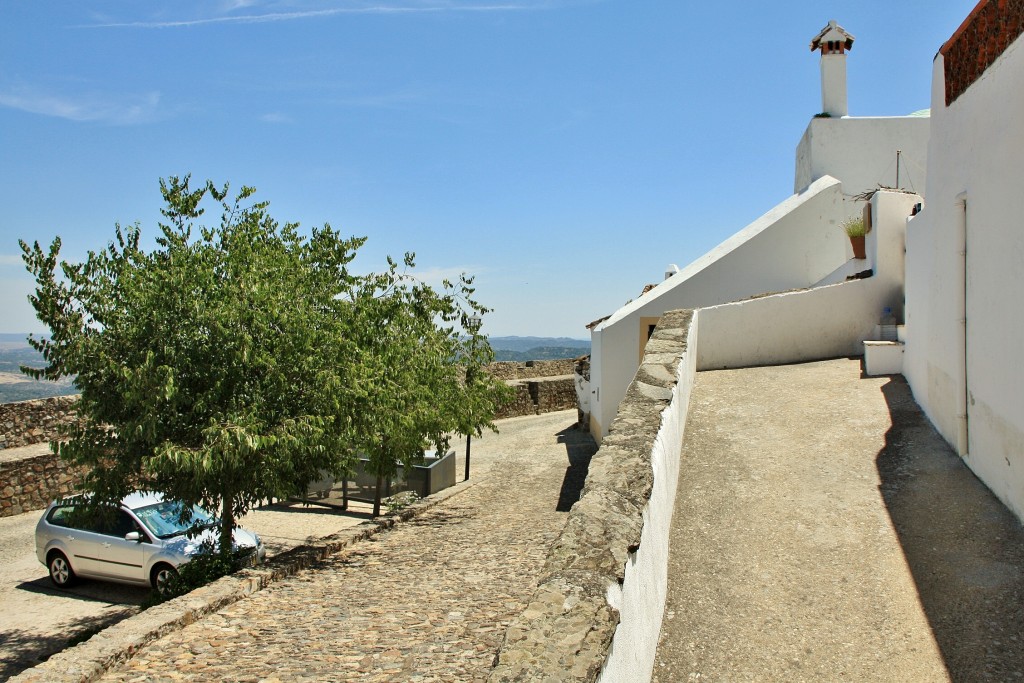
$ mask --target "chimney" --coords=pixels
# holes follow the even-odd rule
[[[830,20],[828,24],[811,42],[810,47],[811,51],[821,51],[821,78],[822,112],[834,117],[848,116],[846,66],[846,52],[852,48],[854,37],[837,24],[835,20]]]

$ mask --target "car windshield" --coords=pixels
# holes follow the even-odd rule
[[[201,530],[214,525],[218,522],[214,516],[197,505],[187,508],[181,503],[176,501],[163,501],[156,504],[136,509],[133,512],[151,533],[160,538],[166,538],[187,533],[192,530]]]

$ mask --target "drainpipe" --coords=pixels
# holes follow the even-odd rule
[[[967,457],[969,448],[968,431],[967,322],[967,215],[966,193],[957,196],[956,208],[955,245],[956,250],[955,273],[954,311],[957,319],[957,371],[958,381],[962,383],[957,392],[957,453],[962,457]]]

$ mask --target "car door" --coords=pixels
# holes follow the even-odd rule
[[[141,530],[127,511],[119,508],[112,519],[106,519],[100,529],[95,556],[92,560],[96,572],[105,577],[122,581],[143,582],[147,580],[144,570],[148,554],[152,551],[152,546],[148,543],[138,540],[126,540],[125,536],[130,533]]]

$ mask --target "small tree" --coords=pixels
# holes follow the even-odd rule
[[[463,275],[457,284],[445,281],[440,292],[399,271],[399,264],[389,259],[389,271],[367,278],[354,303],[360,347],[368,352],[361,369],[358,418],[356,427],[358,447],[368,455],[370,472],[377,477],[373,516],[380,515],[383,482],[396,475],[399,464],[407,470],[423,461],[423,448],[433,446],[440,454],[447,450],[451,433],[493,427],[494,408],[505,397],[506,385],[485,375],[467,383],[464,370],[467,359],[476,362],[491,351],[485,339],[475,338],[472,358],[467,353],[467,339],[455,326],[487,311],[473,297],[472,279]],[[414,268],[414,256],[407,253],[403,266]]]
[[[248,203],[254,190],[245,186],[230,203],[227,186],[191,189],[189,176],[160,181],[165,206],[156,249],[148,253],[140,247],[140,228],[116,229],[116,241],[77,264],[58,261],[61,242],[57,237],[48,250],[20,241],[26,266],[36,279],[37,291],[30,299],[40,320],[50,328],[51,337],[29,339],[48,363],[42,370],[24,369],[36,379],[74,375],[81,394],[78,410],[81,420],[59,448],[62,457],[87,466],[86,486],[96,502],[113,502],[134,489],[159,490],[176,499],[221,510],[220,552],[229,553],[235,519],[261,500],[295,493],[324,468],[339,473],[349,467],[353,454],[353,392],[359,356],[350,327],[351,306],[361,282],[347,268],[364,238],[343,239],[327,225],[304,238],[293,224],[281,225],[270,217],[266,202]],[[211,228],[195,225],[208,198],[222,207],[220,225]]]

